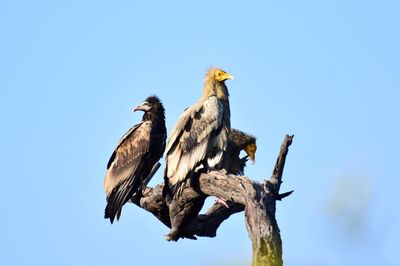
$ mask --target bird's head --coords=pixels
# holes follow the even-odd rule
[[[213,72],[214,78],[216,81],[223,82],[230,79],[232,80],[235,78],[228,73],[221,69],[215,68],[214,67],[211,71]]]
[[[256,143],[251,143],[247,145],[244,148],[244,150],[249,157],[253,164],[255,163],[255,155],[257,148],[257,147]]]
[[[230,137],[236,147],[240,150],[244,150],[249,158],[250,158],[253,164],[255,163],[255,155],[257,148],[256,141],[256,137],[253,136],[249,134],[243,132],[237,129],[232,128]]]
[[[157,96],[153,95],[154,96],[149,96],[144,102],[137,106],[133,109],[134,112],[139,111],[144,111],[145,113],[152,109],[154,109],[160,106],[162,106],[160,99]]]
[[[213,95],[217,95],[219,99],[227,100],[229,96],[229,93],[225,83],[225,81],[230,79],[234,79],[235,78],[228,73],[221,69],[215,67],[211,67],[208,71],[206,75],[203,92],[203,98],[207,98]]]

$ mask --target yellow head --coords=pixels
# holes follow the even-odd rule
[[[244,150],[247,154],[251,160],[254,165],[255,161],[255,155],[257,148],[256,144],[254,143],[253,143],[246,145],[244,148]]]
[[[222,82],[225,81],[229,79],[233,80],[235,78],[228,73],[223,70],[219,69],[215,69],[214,72],[214,76],[215,80],[220,81],[218,82]]]
[[[220,99],[224,100],[228,100],[229,94],[228,90],[226,86],[225,81],[229,79],[233,79],[233,76],[226,72],[221,69],[215,67],[211,67],[207,72],[205,79],[202,98],[207,98],[215,95]]]

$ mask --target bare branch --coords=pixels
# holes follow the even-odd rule
[[[151,180],[160,167],[161,165],[158,161],[153,167],[149,175],[143,182],[143,186],[147,186],[148,184]]]
[[[183,230],[184,234],[182,237],[193,238],[194,235],[202,237],[216,237],[216,232],[221,223],[231,216],[233,214],[244,210],[244,205],[232,202],[228,202],[229,208],[223,206],[215,203],[205,214],[201,214],[194,220]],[[163,184],[159,184],[153,188],[146,188],[139,198],[136,194],[132,197],[131,202],[144,209],[150,212],[165,225],[171,229],[171,224],[168,207],[166,204],[162,195]],[[214,176],[210,176],[207,180],[212,179]],[[220,172],[214,172],[218,174]]]
[[[282,265],[282,243],[279,228],[275,218],[276,200],[280,200],[289,195],[294,191],[279,194],[283,171],[288,150],[293,140],[293,136],[286,135],[281,147],[271,178],[262,184],[251,180],[244,176],[227,175],[225,171],[213,171],[202,174],[199,178],[198,189],[207,196],[215,196],[229,201],[229,208],[219,205],[214,205],[204,214],[198,215],[183,231],[182,237],[195,239],[195,236],[208,237],[215,237],[217,230],[224,220],[228,219],[231,215],[238,212],[245,211],[246,225],[253,247],[253,265]],[[162,195],[163,183],[152,188],[145,188],[141,193],[137,193],[132,197],[131,201],[140,207],[150,212],[164,224],[169,227],[171,227],[168,207]],[[184,195],[189,199],[194,195],[189,192]]]
[[[273,192],[278,195],[280,188],[280,186],[282,182],[282,176],[286,159],[286,157],[288,153],[289,146],[292,144],[293,136],[286,135],[280,149],[280,152],[276,161],[275,167],[274,167],[271,178],[269,179],[269,183],[273,185]]]

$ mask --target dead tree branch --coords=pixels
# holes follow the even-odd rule
[[[286,135],[281,147],[271,178],[261,183],[251,180],[244,176],[227,175],[224,171],[213,171],[205,174],[201,174],[198,185],[201,192],[208,196],[215,196],[227,200],[230,208],[227,208],[221,205],[213,205],[205,214],[201,214],[195,219],[184,229],[182,237],[195,238],[195,236],[206,237],[215,237],[217,230],[223,221],[227,219],[233,214],[245,210],[246,225],[253,248],[253,261],[252,265],[282,265],[282,243],[279,228],[275,217],[276,201],[289,195],[294,191],[279,194],[280,186],[282,182],[282,175],[288,150],[292,142],[293,136]],[[168,207],[164,201],[162,194],[163,184],[160,184],[152,188],[145,188],[142,193],[138,193],[133,196],[131,200],[133,203],[150,212],[169,228],[171,226]]]

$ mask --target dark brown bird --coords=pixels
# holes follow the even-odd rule
[[[254,164],[255,160],[255,154],[257,149],[256,142],[256,138],[253,136],[236,129],[232,129],[229,141],[228,140],[227,150],[222,162],[221,167],[226,170],[228,174],[240,175],[244,175],[244,168],[249,157]],[[240,153],[243,149],[247,155],[240,159]]]
[[[224,81],[234,78],[223,70],[213,67],[207,72],[204,85],[203,94],[197,103],[186,109],[177,121],[167,142],[166,153],[165,186],[164,194],[168,202],[176,201],[170,205],[170,211],[172,227],[170,233],[167,237],[167,240],[177,240],[179,237],[179,230],[193,218],[200,211],[199,204],[195,204],[197,208],[191,208],[191,211],[182,216],[174,206],[179,206],[179,199],[186,182],[192,178],[196,178],[195,169],[201,167],[206,170],[214,168],[220,163],[226,150],[231,128],[230,123],[229,93]]]
[[[141,186],[143,181],[149,174],[153,166],[157,163],[164,153],[166,141],[165,112],[164,108],[158,97],[154,96],[150,96],[141,104],[134,109],[134,111],[143,111],[144,114],[140,123],[134,126],[122,137],[110,158],[108,163],[104,181],[104,187],[107,198],[107,204],[105,210],[105,218],[113,222],[115,218],[120,219],[121,211],[123,206]]]

